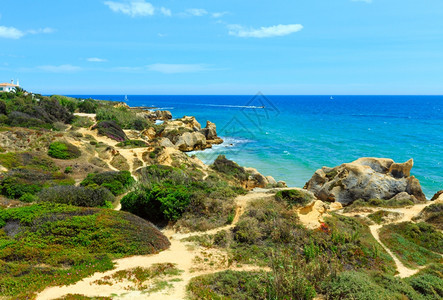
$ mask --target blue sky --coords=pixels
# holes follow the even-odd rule
[[[34,92],[70,94],[254,94],[259,91],[269,94],[443,94],[443,1],[356,0],[235,1],[123,0],[108,1],[90,0],[18,0],[10,1],[0,0],[0,83],[19,78],[23,87]]]

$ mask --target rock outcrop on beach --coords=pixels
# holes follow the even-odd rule
[[[357,199],[361,199],[367,201],[371,199],[378,199],[407,198],[415,203],[426,201],[426,197],[422,191],[419,181],[414,176],[410,176],[410,172],[413,165],[412,159],[404,163],[395,163],[392,159],[380,158],[361,158],[353,162],[340,165],[333,168],[324,167],[316,171],[312,177],[306,184],[304,188],[314,193],[317,198],[323,201],[334,202],[339,202],[344,205],[350,204]]]
[[[212,147],[213,144],[219,144],[223,142],[223,140],[217,136],[216,127],[214,123],[207,121],[206,127],[202,129],[200,123],[193,117],[185,116],[183,118],[165,122],[165,127],[160,134],[161,137],[169,139],[176,149],[186,152],[197,150],[203,150]]]
[[[149,111],[145,111],[137,113],[137,116],[144,117],[142,118],[148,119],[152,121],[160,120],[164,121],[172,119],[172,115],[170,111],[164,110],[157,110],[153,111],[147,110]]]

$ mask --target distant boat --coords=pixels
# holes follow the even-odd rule
[[[332,97],[331,95],[330,100],[334,100],[333,95]]]
[[[126,103],[128,100],[128,98],[126,94],[124,100]]]

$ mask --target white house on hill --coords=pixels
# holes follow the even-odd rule
[[[11,92],[15,91],[15,88],[18,87],[19,87],[19,82],[17,79],[17,85],[16,83],[15,85],[13,80],[11,80],[11,83],[0,83],[0,93],[3,92]]]

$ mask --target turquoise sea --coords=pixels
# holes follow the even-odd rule
[[[209,162],[222,154],[242,165],[256,168],[265,175],[271,175],[277,180],[285,180],[289,186],[302,187],[315,171],[323,166],[333,166],[352,161],[360,157],[382,157],[391,158],[399,163],[414,158],[412,173],[419,179],[428,198],[438,191],[443,189],[443,96],[271,96],[258,95],[254,96],[154,96],[128,95],[128,106],[153,106],[172,111],[174,119],[188,115],[195,116],[204,128],[207,119],[217,124],[218,135],[225,139],[225,143],[195,154],[203,160]],[[95,99],[123,101],[126,96],[118,95],[83,95],[78,97],[90,97]]]

